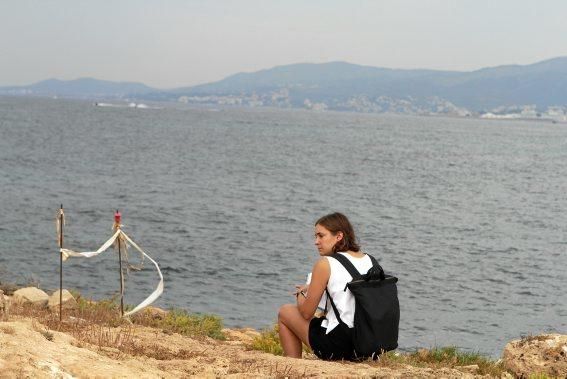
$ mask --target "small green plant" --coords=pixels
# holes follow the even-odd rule
[[[222,320],[219,316],[208,314],[191,314],[185,310],[175,309],[167,313],[163,319],[156,321],[154,325],[163,329],[192,337],[207,336],[215,339],[222,340],[226,338],[222,332],[223,325]]]
[[[98,301],[94,301],[86,299],[82,297],[76,298],[79,310],[84,312],[103,311],[119,312],[119,306],[116,301],[116,296],[109,299],[105,299]]]
[[[459,368],[459,366],[466,366],[477,365],[478,369],[477,373],[483,375],[499,376],[506,371],[502,365],[477,352],[467,352],[459,350],[457,347],[451,346],[447,347],[435,347],[431,349],[420,349],[410,353],[387,352],[381,355],[377,364],[387,367],[394,367],[400,364],[407,364],[418,367],[430,367],[435,368],[444,367]]]
[[[449,346],[447,347],[436,347],[429,350],[419,350],[412,354],[415,359],[428,363],[441,363],[457,365],[468,365],[477,364],[479,360],[486,359],[478,353],[472,353],[460,351],[454,346]]]
[[[484,355],[478,352],[467,352],[459,350],[456,346],[450,346],[448,347],[438,347],[423,351],[423,350],[413,353],[413,357],[419,360],[431,363],[439,363],[452,366],[459,366],[478,365],[480,370],[483,367],[494,366],[496,363]]]
[[[283,349],[280,343],[279,333],[277,324],[272,327],[273,328],[266,329],[261,332],[260,336],[254,338],[252,342],[248,347],[254,350],[257,350],[276,355],[283,355]]]
[[[406,356],[396,351],[389,351],[380,355],[378,360],[376,362],[380,365],[384,367],[394,367],[399,364],[405,363],[406,361]]]

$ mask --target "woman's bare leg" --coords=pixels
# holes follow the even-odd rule
[[[279,332],[280,340],[282,347],[284,351],[284,356],[296,358],[302,358],[302,347],[301,340],[283,323],[280,321],[278,322],[279,328]]]
[[[280,341],[284,351],[285,356],[300,358],[302,357],[302,342],[309,346],[308,336],[309,324],[309,320],[304,319],[300,313],[296,305],[291,304],[287,304],[280,307],[278,314],[278,320]]]

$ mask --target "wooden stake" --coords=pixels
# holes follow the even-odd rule
[[[62,319],[62,304],[63,270],[63,255],[60,251],[60,291],[59,320],[61,323]],[[64,224],[63,226],[64,221],[63,210],[63,204],[61,204],[59,219],[60,226],[59,245],[62,250],[63,246],[63,232]]]
[[[120,304],[121,316],[125,315],[124,314],[123,293],[124,295],[123,281],[124,283],[123,276],[122,265],[121,242],[121,235],[119,234],[117,238],[118,246],[119,259],[120,281]],[[117,209],[116,211],[115,218],[115,222],[117,222],[117,229],[120,230],[120,214]]]

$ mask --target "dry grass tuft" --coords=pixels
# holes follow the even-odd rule
[[[290,364],[286,364],[282,366],[277,363],[275,365],[271,365],[270,367],[268,376],[280,379],[289,378],[301,378],[305,377],[305,371],[302,373],[300,372],[291,365]]]
[[[495,376],[499,377],[506,371],[501,363],[496,362],[485,356],[477,352],[464,352],[453,346],[447,347],[438,347],[430,349],[420,349],[410,353],[401,353],[393,351],[387,352],[381,355],[377,361],[372,364],[384,367],[395,368],[401,365],[409,365],[417,367],[425,367],[437,369],[447,367],[457,369],[463,369],[467,366],[478,366],[477,374]]]
[[[167,349],[162,348],[158,348],[152,355],[148,354],[144,354],[147,356],[151,356],[158,360],[166,360],[177,359],[186,360],[191,359],[197,357],[204,357],[207,355],[206,350],[200,351],[191,351],[186,349],[182,349],[175,351],[167,351]]]
[[[529,375],[528,379],[553,379],[553,378],[543,373],[533,373]]]
[[[141,339],[136,337],[137,327],[142,326],[158,327],[171,334],[175,332],[191,337],[202,338],[206,336],[223,340],[222,327],[222,321],[219,317],[210,315],[196,315],[177,310],[169,313],[162,319],[141,316],[128,320],[120,317],[119,307],[113,299],[96,302],[84,299],[76,295],[78,306],[76,310],[65,310],[63,314],[64,318],[60,323],[58,313],[24,304],[17,304],[12,307],[10,318],[28,317],[33,319],[33,327],[51,342],[54,337],[52,330],[68,333],[76,339],[75,345],[79,347],[93,347],[103,354],[115,358],[119,358],[125,355],[150,357],[159,360],[182,359],[188,359],[205,355],[204,351],[174,350],[155,343],[151,344],[143,343]],[[1,330],[10,330],[5,328]]]
[[[3,325],[1,326],[0,327],[0,332],[5,333],[3,334],[14,335],[16,334],[16,331],[13,327],[9,326]]]

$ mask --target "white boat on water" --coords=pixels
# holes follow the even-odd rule
[[[145,104],[141,103],[137,103],[131,102],[128,106],[132,108],[138,108],[145,109],[150,108]]]
[[[110,103],[96,102],[92,104],[97,107],[107,107],[124,108],[128,108],[149,109],[160,109],[162,108],[155,107],[151,107],[145,104],[141,103],[139,103],[131,102],[127,104],[116,104]]]

